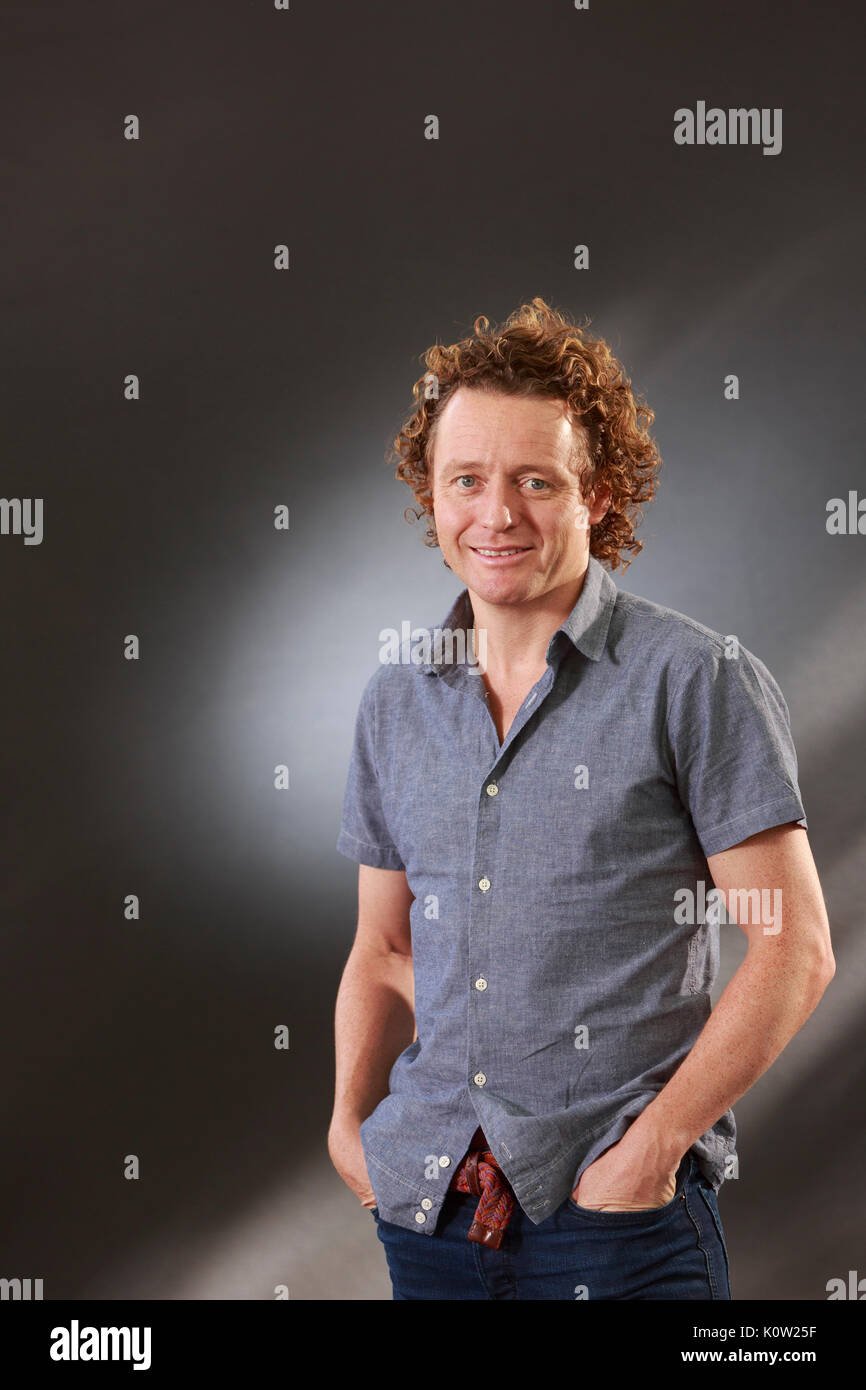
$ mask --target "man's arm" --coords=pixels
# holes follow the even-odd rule
[[[335,1018],[336,1068],[335,1102],[328,1137],[329,1154],[339,1174],[366,1207],[375,1205],[359,1135],[360,1126],[388,1092],[388,1077],[396,1059],[415,1037],[414,982],[409,911],[413,898],[404,871],[382,869],[359,865],[357,932],[338,990]]]
[[[764,1073],[811,1014],[836,970],[821,887],[804,827],[788,824],[757,833],[738,845],[707,859],[715,885],[724,893],[727,906],[745,899],[729,896],[735,890],[768,889],[771,904],[775,889],[781,889],[781,930],[765,932],[766,921],[738,920],[748,940],[747,955],[729,982],[691,1050],[670,1080],[630,1127],[623,1139],[587,1168],[574,1195],[581,1205],[614,1205],[654,1206],[671,1199],[679,1159]]]

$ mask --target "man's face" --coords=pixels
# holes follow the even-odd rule
[[[599,489],[598,499],[582,497],[573,454],[574,446],[582,438],[567,419],[563,401],[460,388],[447,403],[438,424],[434,447],[432,493],[436,530],[445,560],[471,593],[492,604],[512,605],[528,602],[579,580],[589,559],[589,525],[601,520],[607,508],[608,489]]]

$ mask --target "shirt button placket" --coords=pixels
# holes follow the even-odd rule
[[[495,916],[491,913],[501,808],[500,785],[495,776],[488,775],[480,790],[477,815],[475,873],[476,891],[472,893],[468,934],[468,956],[469,978],[476,1007],[470,1009],[468,1049],[470,1062],[476,1069],[471,1076],[472,1087],[480,1089],[487,1084],[487,1077],[483,1069],[485,1060],[490,1054],[489,1004],[482,1000],[490,985],[489,973],[495,934]]]

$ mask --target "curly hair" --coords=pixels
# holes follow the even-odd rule
[[[428,517],[425,545],[438,546],[431,488],[433,451],[437,422],[447,402],[459,388],[489,390],[517,396],[543,396],[564,399],[572,422],[583,426],[573,461],[579,470],[583,494],[603,484],[610,488],[610,505],[603,519],[590,527],[590,553],[611,569],[631,563],[625,552],[636,554],[644,547],[634,534],[642,518],[641,504],[653,499],[662,460],[648,431],[656,416],[647,404],[633,395],[630,381],[604,341],[586,338],[583,329],[538,296],[509,315],[504,324],[492,327],[484,314],[475,319],[473,335],[447,347],[436,343],[420,356],[428,371],[411,388],[416,405],[390,447],[386,462],[399,460],[395,476],[410,486],[420,511],[408,506],[404,514],[407,521]]]

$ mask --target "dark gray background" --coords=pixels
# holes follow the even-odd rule
[[[790,705],[811,839],[829,909],[838,972],[817,1012],[770,1071],[736,1107],[741,1172],[721,1193],[735,1299],[824,1299],[827,1280],[863,1266],[863,886],[866,537],[826,534],[826,500],[866,486],[862,452],[863,195],[860,12],[857,4],[593,2],[584,14],[565,0],[291,5],[211,3],[3,7],[3,496],[45,498],[43,545],[0,535],[3,614],[3,1107],[1,1275],[44,1279],[46,1298],[269,1298],[285,1282],[293,1299],[389,1299],[390,1287],[371,1219],[331,1170],[325,1144],[333,1087],[332,1003],[354,930],[356,868],[334,851],[356,702],[377,661],[379,628],[442,619],[458,583],[401,514],[412,496],[383,461],[429,342],[461,337],[479,312],[498,320],[534,294],[593,322],[656,411],[663,484],[640,532],[647,549],[617,583],[738,638],[770,666]],[[783,149],[675,146],[673,111],[696,103],[783,108]],[[726,928],[721,988],[742,956],[741,933]],[[141,922],[123,920],[125,894],[141,895]],[[141,376],[142,400],[123,401],[125,374]],[[591,270],[573,270],[572,247],[590,245]],[[723,376],[738,373],[742,399],[724,401]],[[122,659],[125,634],[141,637],[140,661]],[[273,270],[273,247],[290,245],[291,270]],[[122,139],[123,117],[140,116],[141,140]],[[290,791],[273,790],[275,764],[290,766]],[[290,532],[272,529],[277,504],[291,507]],[[139,1155],[141,1179],[123,1180],[126,1154]],[[438,143],[422,138],[428,113],[442,121]],[[278,1023],[290,1027],[290,1051],[272,1048]]]

